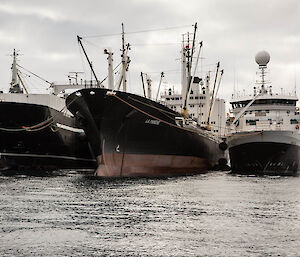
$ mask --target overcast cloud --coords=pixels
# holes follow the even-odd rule
[[[67,82],[68,71],[86,71],[85,78],[90,80],[90,72],[80,52],[76,39],[76,35],[84,36],[110,34],[118,34],[121,30],[121,23],[124,22],[125,30],[129,32],[171,27],[181,27],[176,29],[126,35],[126,41],[133,45],[129,54],[132,60],[129,77],[129,87],[131,92],[141,93],[140,71],[147,72],[152,76],[154,88],[158,83],[160,71],[167,71],[164,81],[165,86],[179,85],[180,81],[180,64],[179,60],[181,35],[188,31],[193,32],[192,24],[198,21],[198,41],[204,40],[202,68],[198,71],[215,70],[214,64],[219,60],[225,72],[220,96],[229,100],[235,82],[239,89],[252,92],[257,66],[254,61],[255,54],[261,50],[266,50],[271,54],[270,77],[275,91],[282,87],[289,91],[293,90],[296,78],[299,85],[300,53],[300,4],[298,0],[273,1],[242,0],[212,0],[208,1],[194,0],[119,0],[102,1],[90,0],[83,1],[55,0],[50,1],[36,0],[19,1],[13,0],[0,0],[0,88],[7,91],[11,77],[11,56],[6,56],[16,48],[22,54],[19,58],[21,65],[51,81]],[[103,53],[104,48],[109,48],[114,52],[115,65],[120,61],[120,48],[121,40],[119,36],[87,38],[83,41],[94,64],[99,79],[105,78],[107,72],[106,57]],[[28,78],[30,92],[46,89],[46,84],[31,83]]]

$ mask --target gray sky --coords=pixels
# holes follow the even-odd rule
[[[155,93],[161,71],[167,71],[163,85],[178,85],[180,81],[180,41],[183,33],[193,30],[192,25],[198,21],[198,41],[203,40],[204,45],[202,55],[204,57],[200,71],[215,70],[214,64],[219,60],[225,73],[219,95],[229,101],[235,82],[239,90],[245,89],[250,93],[254,84],[257,67],[253,57],[259,50],[266,50],[271,54],[270,69],[270,77],[274,90],[279,91],[282,86],[287,91],[292,91],[296,80],[300,85],[300,2],[296,0],[267,0],[263,1],[253,0],[206,0],[126,0],[97,0],[74,1],[64,0],[28,0],[24,1],[10,0],[0,0],[0,67],[1,71],[0,84],[2,89],[7,90],[11,77],[11,57],[7,56],[15,48],[21,51],[20,64],[50,81],[67,82],[68,71],[86,71],[85,77],[90,80],[90,74],[87,65],[80,52],[75,35],[85,36],[121,33],[121,22],[125,24],[125,31],[130,32],[172,27],[181,27],[176,29],[126,35],[126,39],[132,46],[129,54],[132,60],[129,75],[129,88],[131,92],[141,93],[142,89],[139,75],[141,71],[151,74]],[[104,48],[110,48],[114,53],[115,64],[119,64],[121,37],[117,35],[108,37],[86,38],[85,45],[89,55],[93,62],[100,80],[107,75],[106,57],[103,53]],[[45,90],[46,84],[27,78],[29,91],[34,92]]]

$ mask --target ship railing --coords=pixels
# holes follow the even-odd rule
[[[290,131],[294,131],[300,128],[292,125],[277,124],[273,124],[271,125],[251,125],[251,127],[249,126],[238,127],[232,126],[233,125],[227,127],[227,133],[230,134],[238,132],[245,132],[262,131],[267,131],[265,130],[272,131],[282,131],[286,130]]]

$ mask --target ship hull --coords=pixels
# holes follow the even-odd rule
[[[70,95],[67,99],[67,103],[74,102],[67,108],[81,120],[87,136],[94,147],[94,152],[98,159],[98,167],[96,171],[96,176],[111,177],[121,177],[119,176],[132,177],[140,176],[147,177],[161,177],[181,175],[197,174],[205,172],[211,169],[218,164],[218,160],[225,157],[223,151],[219,149],[219,141],[213,140],[194,129],[184,129],[175,123],[175,117],[176,113],[164,106],[158,103],[136,95],[122,92],[116,92],[112,95],[110,91],[103,89],[87,89],[79,91],[80,93]]]
[[[230,137],[228,141],[231,167],[233,173],[263,175],[276,175],[293,176],[299,174],[299,169],[300,151],[298,131],[264,131],[260,132],[251,132],[237,133]]]
[[[96,161],[91,155],[90,149],[83,130],[79,128],[74,117],[70,117],[50,107],[36,104],[9,102],[0,102],[0,170],[50,170],[74,168],[87,169],[91,169],[95,167]]]

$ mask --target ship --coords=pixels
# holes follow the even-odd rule
[[[194,57],[189,53],[193,50],[184,39],[182,49],[183,55],[182,62],[185,72],[185,87],[182,104],[184,112],[180,113],[167,107],[166,104],[152,100],[150,94],[142,96],[126,92],[126,72],[128,68],[128,57],[124,45],[123,37],[122,58],[123,67],[121,79],[118,84],[123,83],[123,91],[114,89],[113,77],[108,75],[109,83],[109,88],[96,88],[82,89],[69,95],[66,99],[66,105],[73,115],[78,119],[86,134],[98,162],[98,167],[95,172],[96,176],[103,177],[163,177],[198,174],[206,172],[214,168],[223,166],[227,163],[224,152],[227,146],[223,139],[212,132],[209,126],[202,127],[195,119],[188,114],[187,103],[186,99],[189,94],[191,82],[199,83],[200,79],[196,79],[195,75],[191,76],[191,61]],[[109,51],[105,50],[108,55],[109,70],[107,74],[113,74],[112,55]]]
[[[95,169],[96,159],[91,154],[90,147],[85,135],[84,131],[76,119],[67,109],[65,102],[65,92],[69,89],[75,90],[84,86],[80,85],[56,85],[52,83],[50,87],[52,93],[38,94],[29,92],[22,78],[21,66],[17,62],[18,53],[14,50],[13,54],[12,73],[12,78],[8,93],[0,92],[0,169],[3,171],[23,171],[28,170],[32,171],[64,169],[76,168],[81,169]]]
[[[267,78],[268,71],[267,66],[270,60],[269,52],[261,51],[255,55],[256,62],[259,66],[259,78],[252,95],[234,95],[230,103],[232,107],[232,116],[228,121],[228,137],[227,141],[229,150],[230,162],[233,173],[261,175],[295,175],[299,174],[300,146],[299,123],[299,109],[296,105],[298,100],[296,93],[296,89],[291,93],[284,93],[282,88],[281,93],[274,93],[272,87],[271,83]]]

